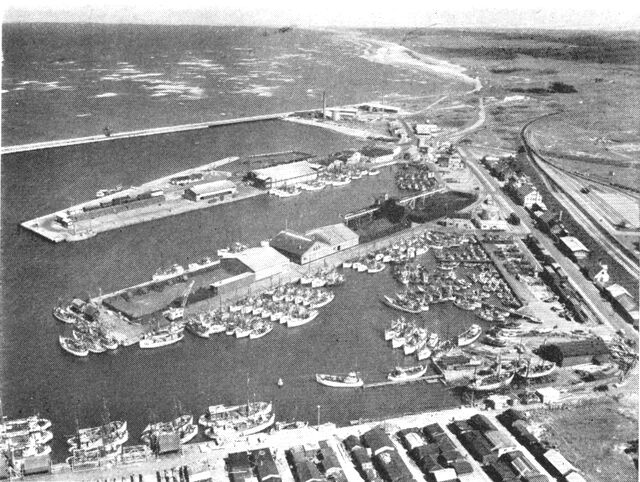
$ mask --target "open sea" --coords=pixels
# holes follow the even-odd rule
[[[55,460],[66,457],[65,437],[74,431],[76,418],[82,427],[99,424],[104,400],[112,418],[128,420],[132,444],[153,413],[160,418],[172,418],[176,400],[197,417],[211,404],[243,402],[248,397],[274,401],[278,420],[298,419],[316,422],[319,404],[321,420],[344,424],[353,419],[378,417],[454,405],[457,400],[439,383],[360,391],[328,389],[314,382],[315,372],[345,372],[357,366],[367,381],[381,381],[396,364],[413,363],[384,343],[383,329],[400,314],[381,305],[379,295],[399,290],[388,271],[375,275],[348,274],[347,284],[336,289],[336,298],[312,324],[292,330],[279,326],[265,338],[249,341],[222,336],[203,341],[188,335],[181,344],[146,352],[133,346],[82,360],[63,353],[57,340],[64,327],[50,315],[59,298],[110,291],[147,280],[158,267],[176,262],[185,265],[237,240],[254,245],[286,227],[300,230],[341,221],[340,215],[366,205],[383,192],[396,195],[392,168],[343,188],[333,188],[288,199],[251,199],[104,233],[84,242],[52,244],[18,227],[20,222],[91,198],[98,189],[118,184],[136,185],[164,175],[232,155],[239,156],[296,149],[318,155],[360,145],[353,139],[330,131],[279,121],[271,121],[123,140],[2,156],[1,235],[0,392],[4,414],[12,418],[37,412],[53,420]],[[434,95],[454,81],[427,77],[426,73],[374,63],[362,58],[362,45],[331,33],[296,30],[283,35],[261,29],[204,27],[148,27],[101,25],[5,25],[3,42],[2,145],[97,134],[106,125],[117,131],[309,108],[320,103],[322,90],[328,90],[332,104],[369,100],[381,95]],[[420,318],[443,336],[452,336],[476,319],[454,307],[436,306]],[[280,376],[286,384],[280,390],[275,383]],[[443,204],[442,197],[433,199],[434,206]],[[447,200],[452,209],[457,201],[452,197]]]

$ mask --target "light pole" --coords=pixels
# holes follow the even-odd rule
[[[321,405],[317,405],[317,426],[319,430],[320,422],[320,411]]]

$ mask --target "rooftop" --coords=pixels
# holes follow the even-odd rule
[[[581,241],[576,238],[571,236],[560,237],[560,241],[569,249],[573,252],[582,251],[590,252],[589,250]]]
[[[272,247],[260,247],[250,248],[242,252],[233,254],[228,256],[230,258],[236,258],[248,267],[254,272],[258,272],[263,270],[272,268],[274,266],[287,264],[290,262],[287,258]]]
[[[304,161],[288,163],[260,169],[256,169],[252,171],[257,178],[265,180],[268,179],[286,179],[316,174],[316,171],[311,166],[308,161]]]
[[[301,256],[305,253],[315,244],[315,240],[307,236],[288,230],[283,230],[270,240],[269,243],[271,247],[293,254]]]
[[[231,189],[236,190],[236,185],[232,182],[228,180],[219,180],[195,185],[190,187],[189,190],[195,194],[204,194],[221,191],[225,191]]]
[[[339,223],[337,224],[316,228],[306,232],[305,236],[330,245],[337,245],[349,241],[356,240],[360,237],[343,223]]]

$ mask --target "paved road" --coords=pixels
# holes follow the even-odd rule
[[[611,305],[602,298],[600,293],[593,283],[584,277],[575,263],[560,252],[551,239],[536,228],[535,224],[526,210],[521,206],[515,204],[510,198],[503,194],[497,180],[484,172],[477,162],[480,154],[476,153],[470,148],[459,148],[460,152],[464,156],[467,163],[476,173],[480,173],[481,182],[491,185],[490,191],[502,204],[506,205],[519,216],[522,222],[529,228],[531,232],[549,251],[554,258],[566,271],[572,284],[580,294],[596,317],[601,321],[608,324],[616,330],[623,330],[628,337],[638,340],[638,333],[612,309]]]

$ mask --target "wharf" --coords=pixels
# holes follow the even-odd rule
[[[428,375],[415,379],[408,380],[402,381],[390,381],[388,380],[366,384],[363,387],[363,389],[367,389],[385,387],[399,385],[403,385],[417,383],[431,383],[444,382],[444,376],[436,374],[437,375]]]
[[[238,157],[229,157],[224,159],[176,173],[97,199],[93,199],[57,212],[46,215],[21,223],[22,227],[56,243],[64,241],[80,241],[94,236],[99,233],[149,221],[250,198],[260,195],[267,195],[266,191],[248,185],[242,182],[237,178],[232,178],[230,173],[215,170],[224,165],[238,160]],[[66,228],[57,222],[57,216],[71,210],[77,211],[87,206],[95,206],[102,202],[125,195],[136,196],[155,189],[162,189],[166,198],[156,204],[133,208],[115,213],[107,213],[94,219],[78,221],[73,228]],[[237,191],[234,196],[212,202],[208,200],[194,201],[183,198],[184,187],[177,187],[170,184],[172,178],[191,175],[196,173],[201,173],[213,179],[232,179],[236,183]]]
[[[0,151],[2,155],[25,152],[92,143],[111,141],[130,138],[164,134],[210,128],[226,125],[260,121],[282,119],[292,114],[292,112],[279,113],[244,117],[239,118],[171,126],[113,133],[108,136],[103,135],[99,135],[68,139],[48,141],[12,146],[2,147]]]

